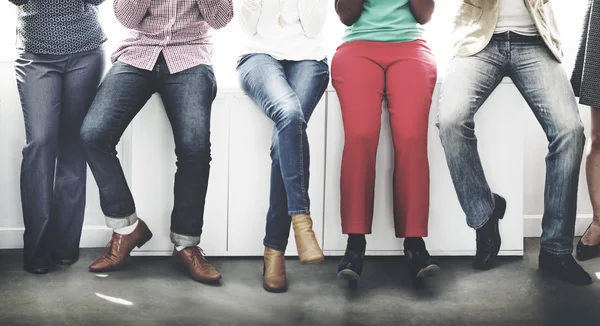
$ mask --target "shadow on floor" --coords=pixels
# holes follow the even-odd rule
[[[103,274],[92,274],[86,268],[102,251],[94,249],[83,250],[79,263],[69,267],[59,267],[48,275],[30,275],[21,270],[21,250],[0,250],[0,325],[303,325],[561,325],[600,325],[600,315],[597,311],[600,301],[600,283],[595,274],[600,272],[600,258],[584,263],[584,267],[594,276],[595,284],[587,287],[571,286],[541,274],[537,269],[538,244],[536,239],[527,239],[524,258],[500,258],[496,268],[485,272],[472,270],[470,257],[441,257],[442,274],[429,282],[424,290],[414,290],[411,285],[402,257],[367,257],[362,280],[355,291],[334,277],[339,257],[331,257],[317,265],[301,266],[296,259],[287,259],[289,291],[283,294],[271,294],[262,290],[262,260],[258,258],[208,258],[224,276],[221,286],[208,286],[191,281],[182,271],[173,268],[167,257],[133,257],[125,270]]]

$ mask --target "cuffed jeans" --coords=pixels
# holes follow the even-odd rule
[[[564,69],[551,53],[540,37],[526,37],[511,33],[502,33],[494,36],[487,47],[481,53],[468,57],[457,57],[452,60],[441,90],[441,99],[437,122],[451,175],[461,206],[466,214],[467,224],[476,230],[485,224],[494,210],[493,196],[484,174],[477,148],[477,140],[474,130],[474,115],[480,107],[505,76],[509,76],[524,97],[546,134],[549,142],[549,152],[546,158],[546,180],[544,198],[543,232],[540,243],[544,250],[556,254],[571,254],[573,247],[574,227],[579,173],[585,138],[576,100]]]
[[[26,269],[47,268],[52,258],[77,260],[79,256],[79,248],[84,216],[86,193],[86,161],[79,138],[79,130],[93,100],[102,77],[104,62],[104,53],[102,47],[88,52],[65,55],[41,55],[24,52],[19,52],[15,65],[18,89],[21,101],[25,125],[26,137],[21,168],[21,197],[25,229],[24,238],[24,264]]]
[[[272,166],[271,171],[270,204],[267,215],[266,234],[264,240],[265,247],[285,251],[289,237],[291,216],[310,213],[310,202],[308,194],[310,157],[308,139],[306,132],[307,122],[325,91],[329,81],[328,65],[326,60],[279,61],[266,54],[248,54],[240,58],[237,69],[240,75],[241,85],[244,90],[274,123],[271,151]]]
[[[212,66],[200,65],[171,75],[164,59],[161,55],[153,71],[148,71],[117,61],[112,67],[99,88],[97,95],[81,129],[81,136],[89,164],[99,188],[101,205],[108,227],[115,229],[133,224],[137,220],[135,204],[117,156],[116,147],[126,128],[155,91],[160,94],[173,131],[176,148],[177,164],[174,188],[174,206],[171,217],[171,240],[175,245],[188,247],[199,244],[203,223],[205,200],[208,185],[210,162],[210,126],[211,108],[217,89]]]

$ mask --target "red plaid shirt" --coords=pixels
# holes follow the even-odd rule
[[[219,29],[225,27],[233,17],[233,7],[232,0],[114,0],[114,8],[117,19],[127,28],[132,29],[132,35],[124,40],[123,44],[116,50],[112,57],[113,62],[117,60],[141,69],[152,70],[162,50],[170,73],[176,73],[201,64],[211,65],[212,47],[210,28]]]

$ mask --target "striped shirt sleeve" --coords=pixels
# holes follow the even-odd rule
[[[151,0],[114,0],[113,4],[116,17],[123,26],[132,29],[138,29],[140,24],[145,16],[151,4]]]
[[[233,0],[196,0],[202,16],[209,26],[215,29],[219,29],[223,28],[232,20],[233,16]]]

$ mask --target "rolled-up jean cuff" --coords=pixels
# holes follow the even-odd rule
[[[183,235],[172,232],[171,231],[170,236],[171,242],[176,246],[187,247],[191,247],[198,246],[200,242],[200,236],[195,236]]]
[[[301,210],[296,210],[288,211],[288,214],[291,216],[299,215],[303,215],[305,214],[310,215],[310,209],[299,209]]]
[[[106,223],[107,227],[108,227],[114,230],[126,227],[131,225],[135,223],[138,219],[137,214],[134,212],[133,214],[120,218],[111,217],[105,216]]]
[[[283,246],[278,245],[274,245],[264,242],[263,243],[266,248],[272,249],[278,251],[285,252],[286,250],[287,244]]]
[[[572,254],[573,250],[573,248],[571,247],[563,248],[559,248],[553,247],[555,248],[550,248],[544,245],[541,245],[542,250],[554,255],[561,255]]]

